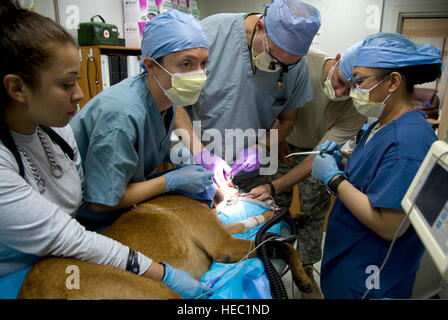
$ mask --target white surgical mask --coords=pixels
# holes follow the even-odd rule
[[[333,73],[340,60],[331,68],[331,69],[327,78],[324,83],[324,92],[329,99],[333,101],[344,101],[349,99],[351,97],[347,96],[343,96],[337,97],[335,94],[334,88],[332,87],[331,80]]]
[[[254,56],[253,51],[253,44],[251,50],[252,58],[256,68],[262,71],[267,72],[271,72],[271,73],[280,71],[282,67],[277,63],[275,63],[275,61],[266,50],[268,51],[266,33],[263,40],[263,48],[264,46],[263,52],[262,52],[256,56]]]
[[[376,84],[376,85],[369,89],[363,89],[358,86],[351,89],[350,93],[350,97],[351,97],[356,110],[361,114],[367,117],[379,118],[383,111],[386,105],[385,103],[387,99],[391,96],[390,92],[387,97],[381,103],[369,102],[369,93],[375,88],[383,82],[388,77],[386,76],[385,78]]]
[[[206,80],[206,75],[204,70],[198,70],[189,72],[181,73],[175,73],[173,74],[168,71],[162,66],[154,60],[164,71],[171,75],[171,88],[167,89],[164,89],[159,82],[155,76],[154,78],[160,87],[164,92],[167,98],[177,106],[185,106],[192,105],[196,103],[199,97]]]

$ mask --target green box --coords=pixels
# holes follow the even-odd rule
[[[95,45],[107,45],[118,46],[118,35],[119,35],[117,26],[112,24],[107,24],[103,18],[99,15],[91,17],[90,22],[84,22],[79,24],[78,35],[78,42],[80,46]],[[102,21],[102,22],[93,21],[95,17],[99,17]]]

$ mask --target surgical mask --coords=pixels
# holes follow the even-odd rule
[[[277,63],[276,62],[273,57],[271,57],[269,53],[266,51],[268,47],[267,42],[266,33],[263,40],[263,45],[264,49],[261,53],[256,56],[254,56],[253,51],[253,46],[252,44],[251,52],[253,61],[256,68],[262,71],[267,72],[271,72],[271,73],[280,71],[282,67]],[[257,33],[255,33],[254,38],[256,34]]]
[[[387,79],[387,75],[385,78],[376,84],[376,85],[369,89],[363,89],[358,86],[351,89],[350,93],[350,97],[351,97],[356,110],[361,114],[367,117],[379,118],[383,112],[386,105],[385,103],[387,99],[391,96],[391,92],[381,103],[369,102],[369,93],[379,85]]]
[[[177,106],[185,106],[192,105],[196,103],[199,97],[206,80],[206,75],[203,69],[189,72],[181,73],[175,73],[173,74],[168,71],[162,66],[154,60],[164,71],[171,75],[171,88],[167,89],[164,89],[159,82],[155,76],[154,78],[166,96],[171,102]]]
[[[331,79],[334,71],[339,62],[339,60],[331,69],[327,78],[324,83],[324,92],[329,99],[333,101],[344,101],[349,99],[351,97],[347,96],[344,96],[336,97],[334,89],[331,84]]]

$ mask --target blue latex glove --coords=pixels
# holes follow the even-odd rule
[[[213,181],[213,172],[207,171],[203,167],[196,165],[183,165],[179,169],[170,171],[165,174],[164,175],[166,179],[166,191],[168,192],[172,191],[179,190],[194,194],[202,192],[207,189],[212,185]]]
[[[165,274],[162,280],[169,288],[177,293],[186,299],[192,299],[196,298],[205,293],[211,290],[209,287],[197,280],[191,277],[189,273],[180,269],[176,269],[165,263],[161,263],[165,266]],[[207,296],[206,294],[200,298],[206,298]]]
[[[214,180],[218,187],[223,189],[228,188],[228,184],[227,180],[230,178],[231,172],[231,168],[222,158],[215,155],[210,152],[206,149],[203,149],[200,153],[194,156],[194,162],[200,165],[207,170],[214,173],[213,181]]]
[[[231,175],[234,176],[241,171],[245,171],[250,172],[260,168],[261,165],[260,160],[262,153],[261,148],[256,145],[253,145],[241,151],[231,167],[232,168]]]
[[[317,150],[322,151],[333,151],[332,155],[335,159],[338,167],[340,168],[342,164],[343,160],[343,156],[341,152],[338,151],[340,147],[339,148],[339,144],[333,141],[327,141],[317,147]]]
[[[326,185],[334,176],[339,174],[343,174],[343,172],[339,170],[335,159],[332,155],[326,154],[322,154],[315,157],[312,166],[312,176],[316,179],[322,182]]]

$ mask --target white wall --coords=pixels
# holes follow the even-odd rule
[[[104,18],[106,22],[117,25],[120,38],[124,38],[123,29],[123,23],[124,19],[123,12],[123,0],[57,0],[59,15],[59,23],[63,26],[77,39],[77,29],[79,22],[88,22],[92,16],[99,14]],[[56,21],[53,0],[35,0],[35,11],[49,17]],[[100,21],[97,17],[95,21]]]
[[[272,2],[269,0],[199,0],[200,12],[200,19],[206,18],[206,17],[217,13],[232,12],[236,13],[241,12],[250,13],[248,12],[263,13],[265,8],[261,5]]]
[[[331,56],[334,56],[338,53],[342,53],[347,49],[356,43],[362,40],[369,35],[379,32],[380,28],[383,0],[306,0],[304,1],[316,7],[321,12],[322,23],[321,27],[313,42],[313,47],[323,50]]]
[[[368,35],[381,31],[386,32],[396,32],[399,12],[433,12],[437,13],[448,12],[448,0],[442,0],[309,0],[302,0],[314,6],[320,11],[322,19],[322,25],[311,47],[320,49],[333,56],[340,52],[342,53],[353,44],[364,39]],[[123,38],[123,9],[122,0],[58,0],[59,18],[60,23],[65,27],[77,38],[76,23],[89,21],[90,17],[99,13],[106,21],[117,25],[120,33],[120,38]],[[264,12],[263,4],[272,2],[269,0],[199,0],[201,19],[213,14],[224,12]],[[36,11],[54,19],[54,13],[53,0],[37,0],[35,3]]]
[[[383,0],[303,0],[314,6],[320,11],[322,19],[322,25],[311,47],[320,49],[328,53],[329,55],[334,56],[339,52],[343,52],[355,43],[364,39],[367,35],[378,32],[380,28],[382,7]],[[228,0],[224,1],[220,0],[200,0],[200,15],[201,19],[213,14],[224,12],[263,12],[264,8],[262,4],[272,2],[268,0]]]
[[[34,1],[34,3],[35,11],[45,16],[49,17],[54,20],[55,20],[55,16],[54,1],[52,0],[42,0],[40,1]]]
[[[98,1],[86,0],[59,0],[59,13],[60,23],[70,31],[75,37],[77,40],[77,28],[79,22],[88,22],[92,16],[99,14],[104,18],[106,22],[117,25],[120,38],[124,38],[123,29],[123,5],[122,0],[104,0]],[[79,10],[79,15],[77,15],[77,10]],[[79,17],[79,21],[77,21],[77,17]],[[96,18],[96,21],[101,21]]]

